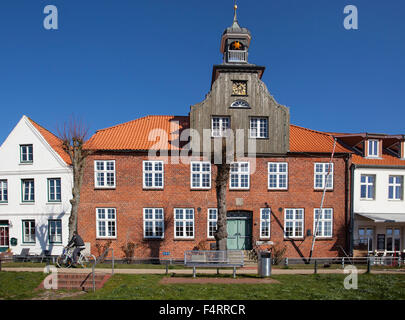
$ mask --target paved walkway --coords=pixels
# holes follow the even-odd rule
[[[115,269],[114,274],[166,274],[166,269]],[[291,274],[314,274],[314,269],[278,269],[272,268],[272,275]],[[43,272],[45,268],[27,268],[23,267],[19,268],[6,268],[2,268],[3,271],[26,272]],[[405,274],[405,270],[371,270],[372,274]],[[318,274],[344,274],[343,269],[318,269]],[[60,272],[79,273],[90,273],[92,269],[56,269]],[[169,269],[169,274],[192,274],[193,270],[191,269]],[[242,268],[237,270],[237,274],[257,274],[257,269],[246,269]],[[197,274],[216,274],[216,269],[201,269],[197,268]],[[107,269],[97,268],[95,272],[106,273],[110,273],[112,272],[111,268]],[[225,269],[220,270],[220,274],[232,274],[234,270]],[[358,273],[366,273],[366,269],[358,269]]]

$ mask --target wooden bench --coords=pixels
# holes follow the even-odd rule
[[[219,268],[233,268],[233,277],[236,278],[236,268],[243,267],[244,263],[244,255],[243,251],[239,250],[217,251],[218,250],[204,251],[197,250],[193,251],[185,251],[184,258],[184,267],[193,267],[193,277],[196,277],[196,267],[207,268],[216,268],[219,273]]]

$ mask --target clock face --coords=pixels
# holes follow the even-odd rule
[[[233,81],[232,90],[232,95],[237,95],[246,96],[247,94],[247,82],[245,81]]]

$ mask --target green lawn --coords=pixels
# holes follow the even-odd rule
[[[344,290],[343,281],[346,275],[282,275],[272,276],[281,284],[229,284],[225,285],[205,284],[160,285],[159,282],[163,275],[125,275],[117,274],[112,277],[106,285],[95,293],[91,293],[81,296],[80,299],[91,299],[126,300],[130,299],[141,300],[216,300],[285,300],[328,300],[345,299],[400,300],[405,299],[405,275],[359,275],[359,290]]]
[[[133,275],[115,274],[106,284],[103,288],[95,292],[78,296],[72,299],[87,299],[96,300],[100,299],[115,300],[228,300],[275,300],[279,299],[296,300],[355,300],[359,299],[378,300],[405,300],[405,275],[395,274],[396,275],[369,274],[359,275],[358,290],[344,290],[343,281],[346,275],[338,274],[294,275],[276,275],[272,277],[281,283],[275,284],[179,284],[162,285],[158,282],[165,276],[161,275]],[[42,273],[12,272],[0,272],[0,299],[10,299],[17,300],[37,297],[44,291],[34,291],[46,275]],[[237,277],[255,277],[254,275],[246,276],[241,275]],[[216,275],[204,275],[204,277],[216,277]],[[221,277],[229,277],[231,276],[222,274]]]
[[[0,272],[0,299],[9,299],[16,300],[29,299],[34,297],[39,293],[35,290],[46,276],[46,274],[38,272]]]

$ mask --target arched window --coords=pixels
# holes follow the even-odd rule
[[[233,102],[230,107],[233,108],[250,108],[250,105],[244,100],[237,100]]]

